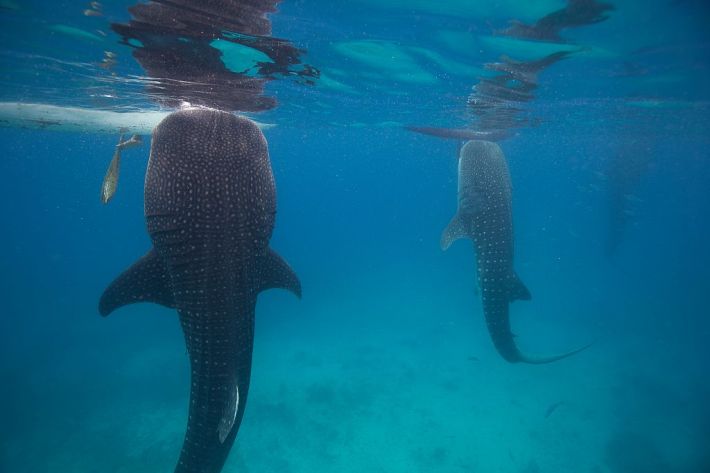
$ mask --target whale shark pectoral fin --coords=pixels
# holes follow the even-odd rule
[[[461,238],[468,238],[466,227],[459,214],[457,213],[452,219],[441,235],[440,244],[442,251],[446,251],[453,242]]]
[[[264,255],[256,286],[258,292],[273,288],[280,288],[288,290],[295,294],[299,298],[301,298],[301,285],[300,281],[295,273],[285,260],[269,247],[266,254]]]
[[[107,316],[116,309],[128,304],[139,302],[152,302],[173,308],[175,305],[169,275],[163,263],[153,248],[148,253],[133,264],[109,285],[102,295],[99,304],[99,311],[102,316]]]
[[[508,293],[510,301],[521,300],[531,300],[531,294],[528,289],[520,279],[516,273],[513,273],[511,277],[508,280]]]
[[[224,443],[229,434],[232,430],[234,426],[239,408],[239,404],[240,400],[239,395],[239,388],[237,383],[234,383],[230,390],[230,394],[227,401],[227,404],[217,427],[217,431],[220,443]]]

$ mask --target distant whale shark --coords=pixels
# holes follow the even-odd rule
[[[187,109],[170,114],[154,130],[145,184],[145,217],[153,248],[116,279],[102,295],[98,308],[103,317],[125,304],[147,301],[177,309],[184,334],[191,365],[191,388],[187,431],[175,473],[217,473],[221,470],[234,441],[245,410],[250,378],[254,332],[255,302],[260,291],[277,287],[288,289],[300,297],[300,282],[287,263],[269,247],[276,209],[275,188],[266,141],[256,124],[246,118],[211,109]]]
[[[622,136],[622,141],[611,157],[605,169],[605,175],[607,179],[608,203],[608,215],[609,221],[604,248],[606,257],[610,259],[614,258],[622,242],[625,229],[629,221],[633,221],[633,212],[632,205],[637,198],[634,193],[651,165],[655,143],[653,137],[646,137],[642,139],[631,136]]]
[[[529,300],[532,296],[514,270],[513,263],[514,250],[511,196],[511,184],[507,163],[500,147],[496,143],[485,141],[469,141],[461,148],[458,166],[458,211],[443,233],[441,239],[441,249],[446,250],[458,238],[470,238],[474,243],[476,250],[479,286],[481,290],[484,314],[489,333],[498,352],[506,361],[539,364],[552,362],[572,355],[588,347],[586,346],[566,353],[550,356],[532,356],[521,353],[516,345],[510,325],[509,304],[516,300]]]

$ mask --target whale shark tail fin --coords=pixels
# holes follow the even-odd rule
[[[511,302],[517,300],[531,300],[531,294],[528,289],[516,273],[513,273],[509,280],[508,287],[508,291],[509,297]]]
[[[538,355],[528,355],[519,352],[519,355],[517,361],[529,364],[545,364],[550,363],[569,357],[589,348],[591,346],[596,342],[596,340],[572,350],[560,354],[544,356]]]
[[[293,293],[300,299],[302,294],[300,280],[293,270],[285,260],[272,249],[268,247],[266,255],[263,256],[262,271],[259,272],[255,285],[257,290],[261,291],[273,288],[279,288],[288,290]]]
[[[447,250],[453,242],[459,239],[468,237],[465,225],[458,213],[452,218],[452,219],[442,233],[440,241],[440,246],[443,251]]]
[[[137,261],[112,282],[106,289],[102,295],[99,304],[99,311],[102,316],[106,316],[118,308],[135,302],[151,302],[174,308],[175,304],[169,275],[162,261],[152,248],[148,253]]]

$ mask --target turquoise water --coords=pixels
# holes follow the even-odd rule
[[[710,180],[710,38],[704,24],[710,15],[704,2],[616,2],[606,21],[560,31],[563,41],[528,41],[495,34],[514,18],[530,24],[566,2],[356,1],[347,3],[285,0],[270,17],[274,34],[303,50],[300,60],[321,72],[313,85],[284,73],[265,84],[265,95],[278,98],[279,106],[251,117],[277,126],[265,130],[277,186],[278,210],[271,246],[287,259],[302,281],[303,299],[275,289],[259,295],[251,390],[245,416],[224,472],[473,472],[690,473],[710,470],[710,398],[707,296],[709,292]],[[0,236],[0,472],[152,472],[173,470],[184,438],[189,392],[188,358],[175,311],[149,304],[129,306],[104,319],[97,314],[98,297],[115,276],[150,248],[143,215],[143,181],[149,146],[124,151],[118,193],[106,207],[99,200],[99,188],[118,136],[114,134],[0,127],[0,213],[4,219]],[[456,156],[461,142],[413,133],[404,126],[463,127],[475,122],[465,107],[471,89],[502,54],[526,62],[571,47],[581,50],[539,72],[534,98],[522,106],[529,119],[500,142],[512,176],[517,271],[534,297],[510,306],[517,343],[531,353],[552,353],[598,339],[591,348],[569,359],[541,366],[506,363],[494,350],[483,320],[472,242],[463,240],[442,253],[438,237],[456,210]],[[116,112],[159,108],[146,93],[142,69],[108,24],[128,21],[127,2],[104,2],[100,16],[84,16],[87,5],[15,1],[2,3],[1,101],[50,104]],[[611,218],[614,191],[622,193],[621,221]],[[107,51],[117,54],[114,67],[99,67]],[[614,224],[618,232],[612,255],[607,251]],[[236,50],[234,60],[252,60]]]

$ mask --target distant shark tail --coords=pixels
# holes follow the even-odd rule
[[[521,352],[516,343],[515,336],[511,330],[509,312],[509,304],[516,300],[527,300],[531,299],[530,293],[518,276],[514,273],[507,281],[507,286],[504,290],[507,294],[504,298],[494,297],[484,298],[484,313],[490,336],[498,353],[507,361],[511,363],[544,364],[555,362],[576,354],[590,347],[595,341],[569,351],[552,355],[531,355]]]
[[[518,349],[518,357],[515,361],[528,364],[545,364],[554,362],[574,355],[592,346],[596,342],[594,341],[585,345],[569,351],[560,354],[544,356],[523,354]]]
[[[522,353],[515,342],[514,336],[510,331],[506,334],[495,333],[491,330],[491,337],[498,353],[507,361],[511,363],[540,364],[546,364],[561,360],[576,354],[592,346],[596,342],[594,341],[578,348],[562,353],[550,355],[533,355]]]

